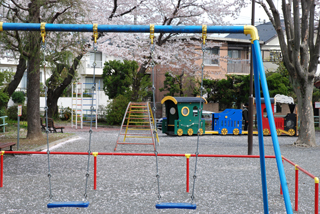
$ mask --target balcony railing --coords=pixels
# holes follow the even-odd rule
[[[240,73],[249,74],[250,72],[250,60],[245,59],[241,59],[239,60],[228,60],[227,69],[227,73]]]
[[[103,63],[101,62],[103,61],[96,61],[96,68],[102,68]],[[87,68],[93,68],[93,61],[91,61],[87,63]]]

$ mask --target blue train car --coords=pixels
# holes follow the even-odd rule
[[[212,116],[212,134],[223,134],[221,135],[233,134],[235,135],[242,134],[242,110],[240,109],[225,109],[223,112],[219,113],[214,113]]]

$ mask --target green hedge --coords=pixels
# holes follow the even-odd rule
[[[7,109],[7,115],[9,119],[13,120],[17,120],[18,107],[19,106],[15,105],[10,107]],[[22,116],[20,117],[20,121],[27,121],[27,106],[22,106]]]

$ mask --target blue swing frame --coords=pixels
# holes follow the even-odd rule
[[[264,212],[269,214],[268,205],[267,188],[264,151],[264,145],[262,131],[262,117],[261,113],[258,109],[261,108],[259,83],[261,83],[263,93],[266,106],[267,114],[269,119],[269,123],[278,170],[283,193],[284,200],[287,213],[292,214],[292,208],[284,170],[282,160],[275,124],[272,112],[269,93],[265,74],[261,56],[258,32],[254,26],[207,26],[207,33],[233,33],[250,34],[252,43],[253,57],[254,67],[255,89],[257,105],[259,145],[261,172],[262,187],[264,207]],[[105,32],[150,33],[150,26],[146,25],[100,25],[96,28],[98,32]],[[94,24],[45,24],[45,31],[92,32],[93,31]],[[202,26],[156,26],[154,28],[154,33],[202,33]],[[22,31],[40,31],[41,23],[4,23],[0,23],[3,31],[15,30]],[[157,205],[163,209],[178,208],[181,204],[181,207],[188,207],[188,203],[161,203]],[[78,203],[68,202],[56,202],[57,206],[74,206]],[[167,208],[163,207],[168,206]]]

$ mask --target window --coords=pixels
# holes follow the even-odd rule
[[[26,90],[27,88],[27,72],[24,72],[24,74],[22,78],[20,83],[20,87],[22,90]]]
[[[216,48],[207,48],[205,51],[205,55],[204,64],[207,65],[214,65],[218,66],[219,64],[219,47],[214,47]]]
[[[84,90],[91,90],[91,89],[93,85],[93,77],[86,77],[85,79]],[[103,79],[100,77],[95,77],[96,89],[102,91],[103,89]]]
[[[87,66],[93,68],[94,59],[95,53],[96,55],[96,60],[95,58],[96,64],[96,68],[102,68],[102,52],[90,52],[90,64]]]
[[[228,54],[229,58],[236,59],[240,58],[240,51],[238,50],[228,50]]]
[[[184,106],[181,110],[181,114],[184,116],[188,116],[189,114],[189,108],[185,106],[185,108]]]

